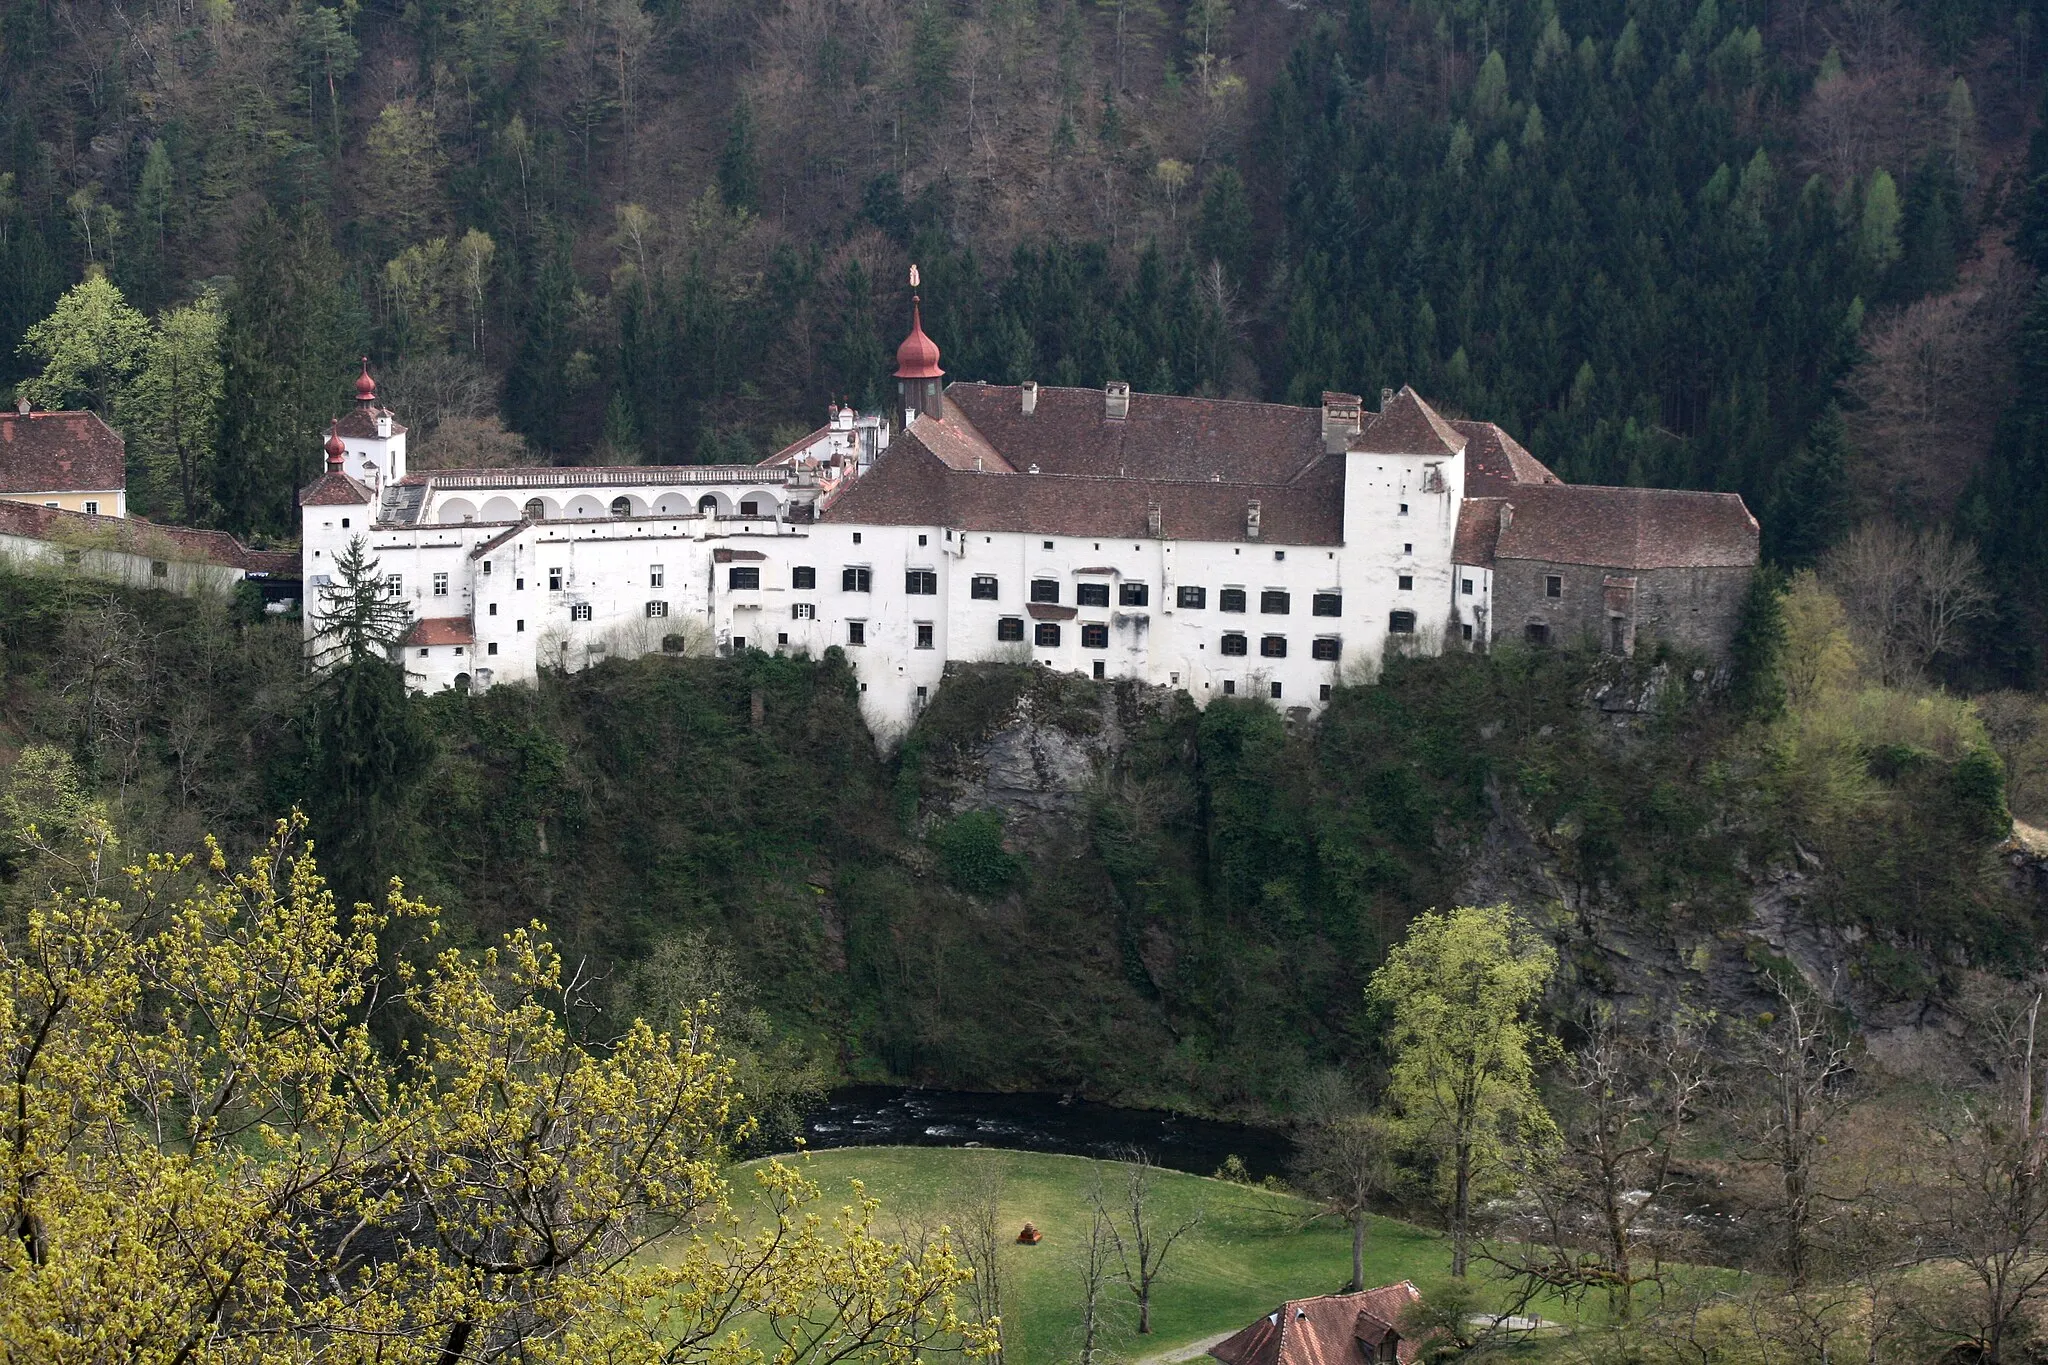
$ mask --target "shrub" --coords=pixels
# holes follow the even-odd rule
[[[974,810],[963,813],[935,829],[929,841],[938,855],[948,881],[959,891],[986,897],[998,896],[1006,892],[1022,873],[1022,861],[1003,847],[1003,815],[993,810]]]

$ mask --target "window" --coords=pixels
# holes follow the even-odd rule
[[[1204,609],[1206,605],[1206,589],[1198,586],[1182,586],[1177,589],[1176,596],[1177,607],[1184,609]]]
[[[1231,633],[1223,635],[1220,645],[1220,652],[1226,656],[1245,656],[1248,652],[1248,645],[1247,638],[1244,634]]]
[[[789,641],[789,637],[787,632],[780,632],[777,638],[778,645],[787,645]]]
[[[932,570],[912,569],[906,572],[905,592],[910,595],[937,595],[936,573]]]
[[[561,591],[563,584],[563,570],[559,568],[549,568],[548,573],[548,586],[550,591]]]
[[[1529,622],[1525,628],[1525,638],[1529,643],[1537,645],[1546,645],[1549,641],[1549,629],[1546,624],[1538,622]]]
[[[715,495],[707,494],[699,498],[697,506],[699,515],[706,517],[717,517],[717,499]]]
[[[168,577],[168,566],[166,561],[152,561],[151,568],[152,577]]]
[[[487,655],[494,656],[498,654],[499,646],[497,642],[491,642],[487,644]]]
[[[1317,661],[1334,662],[1341,658],[1341,641],[1336,637],[1319,637],[1312,642],[1311,657]]]
[[[592,619],[593,610],[590,604],[584,603],[571,604],[570,617],[572,621],[588,621]]]
[[[433,595],[437,597],[448,596],[449,576],[446,572],[435,572],[433,576]]]
[[[997,638],[999,642],[1021,642],[1024,638],[1024,624],[1021,618],[1006,617],[998,619],[997,628]]]
[[[1050,540],[1046,540],[1042,542],[1042,549],[1049,551],[1054,548],[1054,542]]]
[[[1413,547],[1412,543],[1404,543],[1403,548],[1404,555],[1411,554],[1413,553]]]
[[[851,592],[871,592],[871,570],[865,567],[846,567],[842,573],[842,591]]]
[[[1081,629],[1081,643],[1083,648],[1094,649],[1107,649],[1109,642],[1109,634],[1107,625],[1097,623],[1093,624],[1084,624]]]
[[[1230,680],[1223,681],[1223,691],[1224,695],[1235,695],[1235,682]]]
[[[1473,595],[1474,591],[1474,581],[1468,577],[1461,579],[1461,593],[1464,595]]]
[[[1399,574],[1397,578],[1397,588],[1401,591],[1413,591],[1413,574]]]
[[[1411,611],[1397,610],[1390,612],[1388,629],[1390,634],[1411,634],[1415,633],[1416,614]]]
[[[429,648],[420,648],[418,651],[418,656],[423,658],[429,656],[430,652]]]
[[[928,543],[928,536],[925,534],[919,534],[917,542],[920,547],[925,547]]]
[[[920,622],[915,625],[915,647],[919,649],[932,649],[934,645],[934,624],[926,622]]]
[[[1312,615],[1319,617],[1338,617],[1342,616],[1341,605],[1341,594],[1334,592],[1319,592],[1312,595]]]
[[[791,569],[791,585],[793,589],[807,590],[816,589],[816,572],[813,566],[796,566]]]
[[[1097,680],[1103,680],[1106,676],[1106,669],[1104,661],[1100,660],[1094,660],[1092,666],[1092,677]]]
[[[730,639],[730,651],[735,653],[744,651],[747,647],[747,641],[745,636],[734,635]]]
[[[514,631],[523,633],[525,624],[524,619],[520,618],[516,622]]]
[[[920,685],[916,689],[916,700],[921,704],[925,702],[928,698],[928,687]]]
[[[1275,681],[1270,684],[1270,696],[1274,699],[1280,699],[1283,694],[1282,683]]]
[[[1553,599],[1561,599],[1562,593],[1562,576],[1550,575],[1545,577],[1545,597]]]
[[[1474,637],[1474,629],[1473,625],[1469,623],[1465,623],[1461,627],[1462,638],[1466,641],[1471,641]]]
[[[1291,608],[1290,595],[1287,591],[1269,589],[1261,593],[1261,614],[1289,614]]]
[[[760,516],[759,500],[743,500],[740,504],[739,515],[744,518],[754,518]]]
[[[1261,656],[1269,658],[1285,658],[1287,654],[1287,639],[1283,636],[1263,636],[1261,642]]]
[[[998,581],[996,577],[987,575],[973,576],[970,585],[970,597],[975,600],[998,600]]]
[[[537,522],[545,520],[545,502],[539,498],[534,498],[527,501],[522,508],[525,519]]]
[[[1399,515],[1404,516],[1409,515],[1409,504],[1404,502],[1399,504]]]
[[[453,646],[453,654],[460,657],[464,652],[464,646]]]
[[[664,600],[650,600],[645,605],[645,616],[650,619],[667,617],[669,604]]]
[[[347,529],[350,525],[350,518],[345,517],[341,519],[341,524],[344,529]],[[55,506],[55,503],[50,505]]]
[[[482,571],[485,576],[490,576],[492,572],[492,561],[485,559],[482,563]]]
[[[1109,585],[1105,583],[1080,583],[1076,589],[1076,604],[1081,607],[1107,607],[1109,603]]]
[[[801,620],[813,620],[816,616],[816,609],[814,604],[808,603],[799,603],[792,606],[792,619]]]
[[[84,512],[89,515],[97,515],[99,511],[99,503],[95,500],[86,500],[83,505]]]
[[[1247,609],[1247,599],[1246,590],[1239,588],[1223,588],[1219,594],[1219,610],[1225,612],[1244,613]]]
[[[498,604],[492,603],[488,605],[487,614],[491,616],[497,615],[498,609]]]
[[[865,621],[849,621],[847,643],[851,646],[865,646]]]
[[[1326,701],[1331,698],[1332,690],[1331,684],[1320,684],[1319,699]]]
[[[1274,550],[1274,560],[1277,562],[1285,560],[1286,554],[1285,550]]]
[[[1057,580],[1047,579],[1034,579],[1031,584],[1030,593],[1030,601],[1036,603],[1058,604],[1059,600],[1059,584]]]
[[[758,590],[760,586],[760,569],[756,566],[734,566],[729,570],[728,585],[730,590]]]
[[[863,543],[863,533],[857,531],[852,534],[852,542],[857,545]]]
[[[1149,585],[1141,582],[1124,582],[1119,585],[1118,605],[1143,607],[1149,605]]]
[[[524,577],[517,577],[515,580],[515,591],[524,591]]]
[[[610,504],[610,513],[615,518],[624,518],[630,516],[632,509],[630,497],[622,495],[612,500]]]
[[[1057,647],[1061,641],[1061,629],[1059,624],[1051,622],[1040,622],[1035,626],[1034,635],[1035,644],[1042,647]]]
[[[399,574],[393,574],[387,577],[387,588],[389,596],[396,598],[403,596],[403,576]]]
[[[665,586],[665,565],[655,564],[649,566],[649,587],[660,588]]]

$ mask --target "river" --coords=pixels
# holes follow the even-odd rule
[[[882,1086],[854,1086],[837,1090],[806,1121],[806,1141],[811,1148],[888,1145],[1010,1148],[1112,1159],[1137,1148],[1163,1167],[1204,1175],[1212,1174],[1235,1154],[1254,1178],[1286,1174],[1293,1144],[1278,1130],[1110,1105],[1051,1094],[970,1092]]]

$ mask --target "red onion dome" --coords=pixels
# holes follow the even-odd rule
[[[362,372],[355,385],[355,395],[357,402],[365,404],[373,403],[376,398],[376,387],[374,379],[369,375],[367,355],[362,360]]]
[[[338,418],[331,423],[329,436],[324,444],[328,464],[331,469],[339,469],[346,455],[346,448],[338,434]]]
[[[904,379],[934,379],[942,377],[944,372],[940,367],[940,349],[922,330],[920,301],[913,297],[913,325],[911,331],[898,348],[896,377]]]

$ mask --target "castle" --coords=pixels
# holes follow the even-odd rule
[[[901,733],[955,661],[1013,661],[1185,690],[1198,704],[1233,694],[1314,710],[1340,678],[1368,672],[1392,649],[1485,648],[1498,639],[1591,644],[1627,656],[1654,640],[1713,655],[1726,651],[1758,553],[1758,525],[1736,494],[1566,485],[1494,424],[1445,419],[1410,389],[1383,392],[1375,412],[1358,395],[1325,393],[1319,408],[1136,393],[1114,381],[1101,390],[951,382],[913,298],[911,331],[897,351],[898,411],[889,418],[834,407],[825,426],[758,464],[406,471],[406,429],[380,404],[366,363],[353,409],[328,435],[326,472],[301,492],[308,635],[336,554],[360,536],[415,619],[399,650],[415,688],[481,688],[649,651],[845,651],[859,680],[863,712],[879,734]]]

